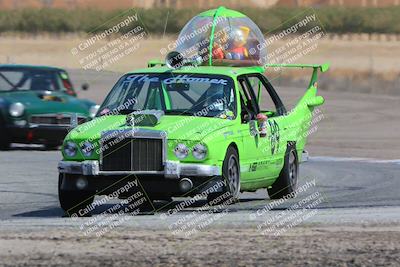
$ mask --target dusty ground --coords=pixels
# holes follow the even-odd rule
[[[45,266],[183,266],[315,266],[399,266],[400,244],[400,227],[335,227],[301,227],[279,237],[271,235],[263,236],[253,230],[239,229],[216,229],[207,231],[193,238],[184,238],[174,237],[167,231],[134,230],[116,231],[106,235],[99,239],[90,239],[77,236],[74,230],[60,230],[42,231],[30,233],[10,233],[0,232],[0,248],[1,266],[32,266],[38,264]]]

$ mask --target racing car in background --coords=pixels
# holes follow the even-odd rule
[[[94,102],[84,99],[78,99],[77,95],[66,71],[62,69],[48,66],[14,65],[0,65],[0,150],[5,150],[9,149],[11,143],[37,144],[43,144],[49,149],[53,149],[61,145],[71,125],[71,118],[75,115],[78,124],[90,120],[96,114],[98,107]],[[85,83],[81,88],[85,90],[89,87]]]

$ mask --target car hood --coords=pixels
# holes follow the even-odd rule
[[[74,97],[65,94],[60,92],[38,91],[14,91],[12,92],[0,92],[0,98],[4,99],[11,104],[19,102],[25,106],[26,113],[31,114],[56,113],[77,113],[87,115],[88,113],[88,105],[82,101]]]
[[[220,118],[200,117],[190,116],[166,115],[161,117],[160,121],[155,126],[138,126],[136,129],[158,130],[166,133],[168,139],[193,140],[201,140],[211,134],[233,125],[235,121]],[[99,117],[87,123],[81,125],[71,131],[69,136],[73,136],[79,138],[81,141],[86,139],[87,140],[99,139],[102,132],[117,130],[122,130],[133,129],[131,126],[127,126],[126,121],[126,115],[114,115],[112,116],[107,116]]]

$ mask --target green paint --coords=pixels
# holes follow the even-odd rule
[[[213,21],[210,36],[209,53],[209,66],[212,66],[212,56],[213,50],[214,36],[216,24],[216,22],[220,13],[224,10],[225,10],[225,7],[222,7],[222,6],[217,9],[216,9],[213,17]]]
[[[171,103],[169,95],[165,87],[165,84],[163,83],[161,83],[162,87],[162,91],[163,95],[166,108],[166,110],[170,110],[171,108]]]
[[[205,11],[199,14],[198,16],[207,17],[214,17],[215,13],[218,9],[222,8],[219,12],[218,16],[219,15],[221,17],[227,17],[238,18],[247,17],[244,14],[235,10],[229,9],[226,8],[221,6],[220,8]]]

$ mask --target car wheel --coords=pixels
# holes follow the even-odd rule
[[[223,192],[213,193],[208,194],[207,201],[209,205],[218,205],[225,202],[230,199],[233,201],[236,201],[240,192],[240,172],[239,157],[237,152],[235,148],[230,146],[227,151],[223,164],[223,171],[222,176],[226,184],[223,189]]]
[[[79,217],[84,216],[89,216],[90,214],[84,212],[84,210],[87,206],[92,204],[94,199],[94,192],[80,191],[66,190],[62,190],[61,187],[63,179],[67,179],[68,175],[59,174],[58,191],[60,207],[65,211],[65,215],[70,216],[68,217],[75,216]]]
[[[278,178],[274,183],[271,188],[268,189],[268,193],[271,199],[278,199],[290,194],[296,190],[297,186],[298,179],[299,167],[297,152],[294,145],[289,145],[285,154],[284,165]]]
[[[10,140],[6,130],[4,126],[4,123],[1,117],[0,118],[0,150],[9,150],[10,148]]]

